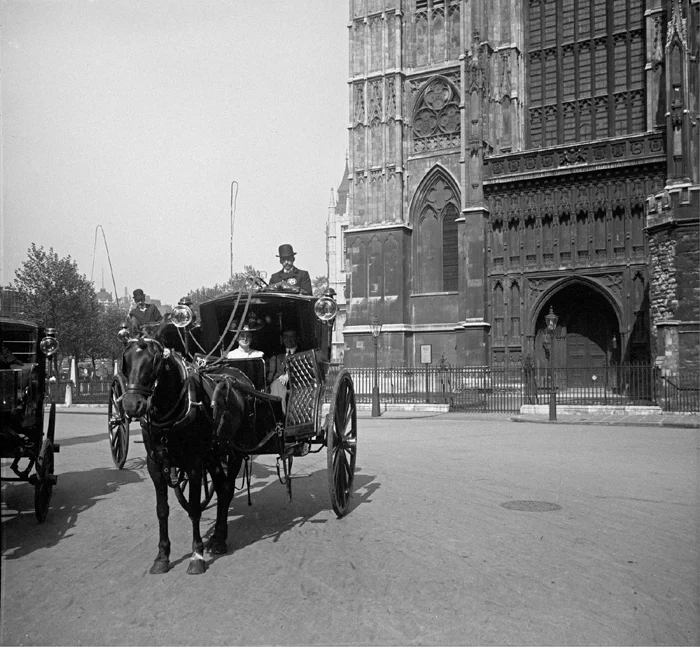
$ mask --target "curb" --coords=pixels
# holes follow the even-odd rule
[[[700,429],[700,423],[677,421],[651,421],[647,420],[631,421],[621,420],[619,421],[606,419],[594,420],[573,420],[559,419],[552,421],[548,419],[539,420],[516,417],[511,417],[511,421],[519,423],[578,425],[589,426],[617,426],[640,427],[678,428],[691,429]]]

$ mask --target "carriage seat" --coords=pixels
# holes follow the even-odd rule
[[[238,358],[234,359],[221,359],[221,365],[238,369],[248,377],[256,390],[265,392],[266,388],[266,367],[264,358],[260,357],[251,359]]]

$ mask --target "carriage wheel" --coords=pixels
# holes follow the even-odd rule
[[[174,488],[176,497],[183,508],[187,511],[189,510],[189,477],[187,473],[178,467],[177,470],[177,484]],[[202,473],[201,506],[201,511],[204,511],[209,505],[213,497],[215,492],[212,479],[207,468]]]
[[[108,404],[108,430],[111,452],[114,464],[118,469],[122,469],[127,458],[129,442],[129,427],[130,421],[123,408],[122,399],[124,392],[124,387],[122,379],[118,376],[115,376],[110,387],[110,396]]]
[[[357,445],[357,416],[352,378],[347,370],[343,370],[338,376],[334,388],[329,411],[326,433],[327,459],[330,496],[333,508],[339,518],[347,513],[353,488]]]
[[[35,512],[37,520],[41,523],[46,519],[52,495],[53,487],[56,482],[54,474],[54,452],[53,443],[47,439],[43,441],[39,456],[37,460],[36,467],[35,496]]]

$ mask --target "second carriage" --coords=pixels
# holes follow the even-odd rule
[[[357,446],[357,415],[353,382],[348,370],[331,367],[331,341],[337,306],[331,292],[319,298],[288,292],[270,290],[261,281],[256,281],[246,290],[230,293],[200,305],[201,325],[194,326],[195,315],[187,305],[180,305],[175,308],[163,336],[170,350],[181,354],[192,367],[214,379],[218,389],[234,388],[245,394],[251,418],[247,434],[237,440],[236,449],[247,456],[276,455],[279,476],[291,497],[291,472],[294,459],[326,449],[329,493],[333,509],[339,517],[348,511],[353,488]],[[114,378],[109,406],[110,436],[113,459],[117,467],[123,467],[128,449],[129,421],[119,403],[126,387],[120,375]],[[290,385],[285,408],[280,398],[268,393],[267,362],[283,350],[281,340],[283,331],[294,329],[298,336],[298,351],[285,360]],[[237,335],[248,323],[255,329],[256,349],[263,353],[263,358],[243,359],[226,359],[227,351],[234,346]],[[183,506],[188,499],[186,475],[180,473],[176,493]],[[214,493],[206,474],[203,481],[202,504],[208,504]],[[213,424],[228,412],[224,410],[213,410]]]

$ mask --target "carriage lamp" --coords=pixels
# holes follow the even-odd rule
[[[377,417],[381,416],[378,380],[378,343],[382,326],[375,314],[370,321],[370,328],[374,343],[374,382],[372,392],[372,408],[371,417]]]
[[[558,322],[558,316],[554,313],[552,305],[550,311],[545,317],[547,335],[550,341],[549,358],[550,395],[549,402],[549,420],[553,421],[557,421],[556,404],[556,391],[554,383],[553,365],[554,335]]]
[[[194,317],[193,313],[189,306],[180,304],[174,307],[171,313],[171,321],[177,328],[183,328],[189,325],[193,321]]]
[[[319,319],[325,323],[329,323],[336,317],[338,310],[337,304],[330,294],[324,292],[324,295],[317,300],[314,306],[314,312],[318,319]]]
[[[54,328],[47,328],[45,331],[45,335],[40,342],[40,349],[45,356],[49,357],[55,354],[59,347],[59,343],[56,337],[58,331]]]
[[[122,326],[122,327],[117,334],[119,340],[122,344],[126,345],[126,344],[129,340],[131,336],[130,332],[129,331],[126,327],[127,326]]]

